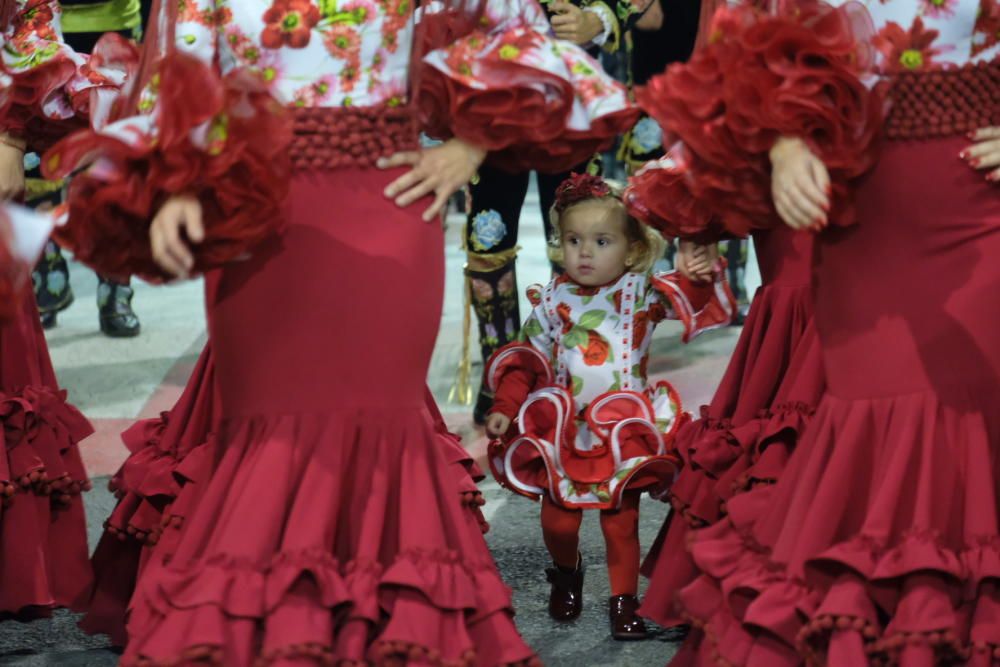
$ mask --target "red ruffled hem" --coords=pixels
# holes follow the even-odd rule
[[[684,653],[695,664],[792,666],[807,662],[843,665],[895,664],[907,666],[961,662],[972,665],[994,665],[1000,644],[1000,627],[994,622],[1000,607],[1000,543],[996,519],[998,474],[992,454],[1000,436],[1000,423],[992,407],[1000,398],[995,391],[971,391],[950,395],[946,406],[930,393],[881,399],[848,401],[825,396],[804,443],[781,484],[744,493],[729,502],[729,520],[693,534],[692,554],[704,575],[681,593],[682,604],[705,633],[705,645]]]
[[[227,420],[221,432],[220,460],[179,534],[172,558],[165,565],[158,556],[141,578],[129,618],[129,642],[123,665],[183,665],[193,651],[220,664],[267,664],[289,655],[314,655],[331,664],[392,663],[402,645],[439,665],[465,664],[474,652],[476,665],[518,664],[533,657],[518,635],[511,619],[510,594],[493,565],[476,521],[454,501],[454,472],[422,408],[408,413],[359,410],[321,414]],[[359,478],[369,481],[363,488],[351,482]]]
[[[643,572],[650,582],[639,613],[667,627],[688,622],[678,611],[676,600],[679,591],[696,579],[697,571],[687,550],[690,531],[712,525],[725,516],[728,500],[761,484],[772,484],[779,478],[823,392],[824,384],[818,340],[812,320],[809,287],[764,286],[756,295],[737,347],[711,405],[702,407],[701,418],[682,427],[676,438],[677,451],[686,462],[666,495],[673,509],[643,564]]]
[[[202,272],[239,258],[282,229],[281,206],[288,188],[287,148],[292,130],[283,110],[252,77],[237,72],[221,80],[208,65],[183,54],[172,54],[161,63],[156,112],[157,139],[141,138],[136,146],[127,144],[109,134],[115,123],[101,132],[83,131],[66,138],[45,155],[42,165],[46,177],[58,178],[92,162],[93,167],[72,179],[69,194],[69,224],[57,230],[57,237],[83,262],[109,276],[125,279],[133,274],[158,283],[171,278],[153,262],[147,229],[158,208],[172,195],[194,195],[202,204],[206,238],[194,247],[195,271]],[[191,140],[192,132],[206,127],[208,146],[198,147]]]
[[[77,607],[80,595],[90,584],[86,529],[81,492],[90,488],[77,444],[93,431],[87,421],[66,399],[66,392],[55,389],[34,302],[29,293],[21,302],[22,308],[13,322],[0,330],[0,368],[4,368],[0,396],[0,539],[3,549],[0,571],[0,613],[34,617],[56,607]],[[15,383],[30,378],[36,383],[14,389]]]
[[[639,103],[662,127],[671,141],[679,141],[658,164],[637,174],[626,197],[634,215],[670,236],[694,236],[719,222],[735,235],[744,236],[751,230],[780,224],[771,197],[769,151],[779,136],[802,137],[817,151],[830,173],[832,184],[831,222],[842,226],[855,222],[849,183],[869,169],[874,162],[882,112],[881,93],[868,91],[861,79],[872,60],[866,50],[872,30],[868,17],[849,4],[833,9],[821,3],[800,3],[795,14],[767,15],[746,6],[726,8],[716,13],[710,33],[716,36],[686,64],[674,66],[635,92]]]

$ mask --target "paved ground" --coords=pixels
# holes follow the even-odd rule
[[[92,547],[113,504],[105,483],[126,455],[116,434],[138,417],[152,416],[172,406],[205,340],[200,286],[197,282],[163,289],[137,284],[136,308],[145,328],[139,339],[108,341],[98,332],[94,295],[96,282],[90,272],[74,265],[72,280],[78,299],[47,337],[61,382],[70,392],[71,399],[95,422],[98,433],[85,443],[84,456],[96,485],[86,498]],[[544,661],[552,667],[632,667],[664,665],[676,650],[678,633],[658,628],[647,642],[616,643],[609,638],[606,611],[608,588],[603,562],[604,547],[595,513],[585,519],[581,547],[588,567],[583,616],[573,625],[554,624],[546,614],[547,590],[543,570],[548,561],[540,537],[537,505],[504,492],[491,481],[483,484],[492,529],[487,538],[506,581],[514,588],[519,628]],[[50,619],[28,623],[0,622],[0,665],[37,666],[100,666],[116,664],[117,656],[103,637],[89,637],[77,630],[72,614],[61,613]],[[685,347],[677,343],[677,328],[667,324],[656,331],[650,373],[676,384],[689,410],[708,400],[725,366],[738,333],[734,328],[712,333]],[[478,457],[484,453],[485,439],[472,427],[468,407],[446,403],[461,351],[462,306],[461,255],[458,240],[461,221],[453,219],[448,235],[448,285],[440,337],[428,380],[452,429],[462,433],[468,446]],[[518,263],[521,289],[548,276],[536,203],[529,200],[520,236],[524,250]],[[641,536],[644,548],[649,545],[666,515],[666,505],[646,499],[641,513]]]

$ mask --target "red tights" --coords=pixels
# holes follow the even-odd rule
[[[602,510],[600,516],[601,527],[605,539],[611,596],[637,594],[640,553],[638,534],[638,520],[639,492],[625,492],[622,497],[621,508],[616,510]],[[546,495],[542,500],[541,520],[544,542],[556,565],[569,569],[576,568],[579,551],[579,531],[582,520],[582,511],[577,509],[567,509],[555,503]]]

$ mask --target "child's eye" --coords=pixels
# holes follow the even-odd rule
[[[598,245],[601,247],[607,246],[609,242],[607,239],[598,239]]]
[[[576,238],[570,238],[569,241],[570,244],[575,246],[579,244],[579,240]]]

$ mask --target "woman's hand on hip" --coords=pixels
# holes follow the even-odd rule
[[[412,167],[409,171],[392,182],[384,191],[386,197],[394,200],[398,206],[405,207],[430,194],[434,193],[434,202],[421,214],[424,220],[430,222],[442,212],[452,194],[472,180],[486,156],[486,151],[460,139],[454,138],[434,147],[397,153],[387,158],[380,158],[376,165],[381,169],[389,169],[404,166]]]
[[[988,170],[985,177],[992,182],[1000,182],[1000,140],[1000,127],[993,126],[978,129],[969,134],[969,138],[976,143],[961,152],[960,156],[973,168],[979,170]]]
[[[189,245],[199,243],[204,240],[204,228],[201,204],[196,197],[185,195],[172,197],[166,201],[157,213],[150,227],[150,239],[153,259],[164,271],[177,278],[188,278],[194,265],[194,256]]]
[[[770,152],[770,159],[772,167],[772,195],[776,210],[783,221],[793,229],[819,231],[827,225],[830,206],[830,180],[828,172],[824,164],[800,138],[781,137],[776,141]]]

